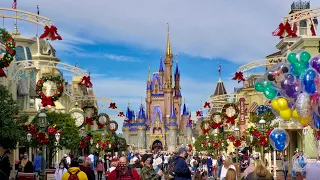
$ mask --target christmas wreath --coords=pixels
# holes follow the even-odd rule
[[[47,76],[43,76],[45,77],[40,78],[37,83],[36,86],[36,92],[39,96],[39,98],[43,101],[41,102],[44,107],[48,105],[53,106],[54,106],[54,101],[56,101],[62,96],[64,88],[63,83],[63,82],[60,77]],[[57,92],[52,96],[48,96],[48,97],[42,92],[43,84],[47,81],[51,81],[55,83],[57,88]]]
[[[213,129],[217,129],[218,127],[218,129],[222,128],[222,123],[220,122],[221,120],[221,118],[219,122],[216,122],[214,118],[215,116],[219,116],[220,118],[221,114],[218,112],[213,113],[210,117],[210,119],[212,123],[211,125]]]
[[[227,103],[229,104],[225,104],[222,109],[221,113],[222,115],[222,119],[227,121],[225,122],[228,123],[235,124],[235,120],[238,116],[239,114],[239,110],[238,106],[233,103]],[[235,110],[235,114],[233,116],[229,117],[226,112],[226,110],[230,107],[231,107]]]
[[[115,121],[110,121],[110,122],[107,126],[108,130],[109,130],[113,132],[117,131],[118,127],[118,123]],[[111,125],[114,124],[114,127]]]
[[[97,126],[98,124],[98,129],[102,129],[106,124],[106,126],[110,123],[110,119],[109,116],[105,113],[101,113],[97,116],[96,120]],[[101,124],[100,120],[100,117],[105,117],[106,118],[106,122],[102,122]]]
[[[85,125],[86,124],[88,124],[93,125],[93,121],[95,121],[98,117],[98,111],[96,107],[94,106],[86,106],[82,107],[82,109],[85,113],[87,109],[91,109],[93,110],[93,114],[92,112],[91,117],[86,117]]]
[[[210,125],[213,123],[209,120],[203,120],[201,123],[200,128],[202,129],[203,133],[204,134],[208,134],[211,127],[209,125],[207,129],[206,130],[205,125],[207,123]]]
[[[7,67],[8,67],[13,60],[14,56],[15,56],[16,52],[15,48],[16,44],[13,39],[9,32],[8,32],[4,29],[0,28],[0,38],[2,42],[3,40],[6,50],[5,48],[5,53],[3,57],[0,57],[0,77],[5,76],[6,76],[2,68]]]

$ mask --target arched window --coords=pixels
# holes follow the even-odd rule
[[[16,52],[15,59],[18,61],[22,60],[26,60],[24,48],[21,46],[17,46],[16,48]]]
[[[306,20],[302,20],[301,22],[300,20],[299,27],[299,34],[302,35],[307,35],[307,21]]]
[[[28,60],[32,60],[32,55],[30,50],[29,47],[26,47],[26,51]]]

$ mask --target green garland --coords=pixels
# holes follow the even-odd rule
[[[221,114],[222,113],[216,112],[214,113],[210,116],[210,120],[213,121],[214,121],[214,117],[216,116],[220,116],[220,117],[221,118]],[[220,119],[220,121],[222,120]],[[219,123],[219,122],[218,121],[218,123]]]
[[[112,120],[112,122],[111,120],[107,126],[107,129],[110,131],[114,132],[117,131],[118,127],[118,123],[117,122]],[[111,124],[115,124],[115,128],[113,129],[111,129]]]
[[[0,39],[3,41],[6,48],[5,54],[2,59],[1,57],[0,60],[0,68],[8,67],[13,60],[14,57],[16,53],[15,46],[16,48],[16,43],[15,43],[13,38],[12,37],[9,32],[8,32],[4,29],[0,28]]]
[[[97,117],[96,120],[97,126],[98,124],[98,129],[102,129],[105,125],[108,126],[110,122],[110,118],[108,114],[104,113],[100,113]],[[104,123],[100,123],[99,120],[101,116],[104,116],[106,118],[106,122]]]
[[[239,109],[237,105],[233,103],[227,103],[229,104],[225,104],[222,109],[221,113],[222,115],[222,120],[228,120],[229,118],[233,118],[234,120],[238,117],[239,113]],[[226,109],[230,108],[228,107],[233,107],[235,111],[235,114],[231,117],[229,117],[226,113]]]
[[[203,120],[201,123],[200,128],[202,129],[203,133],[203,134],[207,134],[211,128],[212,121],[208,120]],[[204,128],[204,126],[207,122],[209,124],[209,128],[207,129]]]
[[[59,78],[61,77],[45,76],[41,78],[40,78],[37,83],[36,86],[36,92],[39,96],[41,99],[40,93],[42,92],[43,84],[47,81],[51,81],[55,83],[57,88],[57,93],[56,93],[52,96],[52,100],[55,101],[57,101],[62,95],[64,90],[63,81]]]

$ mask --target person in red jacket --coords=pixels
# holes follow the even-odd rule
[[[136,170],[134,168],[128,167],[128,161],[126,157],[121,157],[119,160],[119,161],[118,165],[114,171],[112,171],[108,177],[108,180],[140,180],[140,177]]]

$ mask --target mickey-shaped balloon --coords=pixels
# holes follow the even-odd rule
[[[271,82],[272,82],[279,88],[281,88],[281,82],[283,82],[285,78],[285,76],[284,75],[289,72],[290,67],[286,64],[282,63],[278,64],[277,64],[269,69],[266,73],[266,79]]]
[[[276,150],[281,151],[285,149],[288,145],[289,143],[289,136],[287,132],[284,129],[280,128],[276,128],[272,130],[269,136],[269,139],[270,143]]]
[[[264,113],[265,111],[270,110],[270,107],[268,106],[263,105],[259,105],[257,109],[257,114],[259,115]]]
[[[261,79],[257,81],[255,85],[255,90],[258,92],[263,92],[264,96],[268,99],[273,99],[277,96],[278,92],[279,91],[275,90],[272,83],[264,80],[265,79]]]
[[[301,82],[303,91],[309,94],[315,94],[313,93],[317,92],[317,86],[316,82],[319,80],[317,72],[313,69],[308,69],[302,76],[302,80]]]
[[[300,124],[305,127],[306,126],[307,126],[312,118],[313,117],[304,117],[304,118],[299,115],[296,109],[294,111],[293,109],[292,116],[293,118],[297,119]]]
[[[310,66],[313,68],[320,74],[320,54],[317,55],[313,57],[312,58],[310,61]]]
[[[288,101],[285,98],[281,97],[278,99],[276,99],[272,100],[271,105],[272,108],[280,113],[280,117],[284,119],[285,120],[290,120],[290,119],[292,115],[292,111],[289,107],[288,105]]]
[[[305,72],[309,65],[309,63],[308,63],[311,57],[311,56],[307,51],[301,50],[303,51],[292,52],[289,54],[287,58],[289,62],[293,65],[294,73],[295,73],[299,76],[303,73]]]
[[[309,95],[306,93],[302,93],[300,94],[299,94],[296,100],[295,105],[296,110],[300,117],[304,118],[308,117],[312,117],[313,111],[312,105],[311,104],[310,95]]]
[[[299,81],[296,78],[293,74],[286,74],[284,75],[284,79],[281,83],[281,90],[279,90],[280,94],[285,97],[290,99],[294,99],[295,98],[300,94],[301,90]]]
[[[313,123],[315,124],[313,124],[316,129],[319,130],[320,128],[320,116],[315,113],[314,112],[313,117],[314,122]]]

